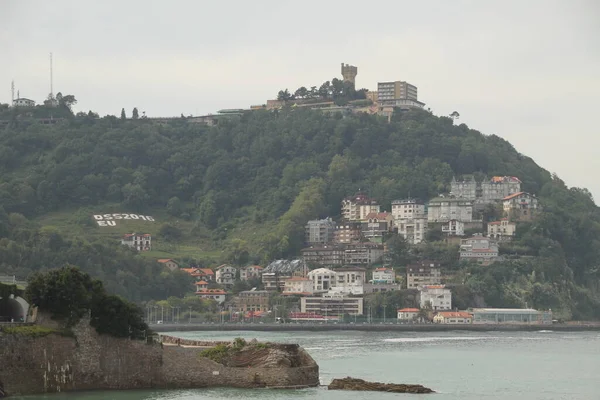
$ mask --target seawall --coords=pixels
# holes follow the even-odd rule
[[[298,387],[315,386],[319,384],[319,367],[305,350],[296,345],[279,346],[276,350],[265,350],[264,357],[270,357],[271,364],[255,362],[250,358],[244,368],[226,366],[200,356],[201,347],[187,347],[116,338],[98,334],[85,320],[74,328],[75,337],[68,337],[52,334],[42,337],[34,337],[0,333],[0,382],[6,395],[22,395],[81,390],[172,388],[197,388],[219,386],[246,388],[263,387]],[[291,364],[288,359],[295,360]]]
[[[600,331],[600,324],[583,324],[579,325],[563,324],[549,324],[545,325],[533,324],[416,324],[342,324],[338,323],[308,324],[304,323],[296,324],[251,324],[167,324],[151,325],[152,329],[157,332],[212,331],[277,331],[281,332],[302,331],[361,331],[384,332],[388,331],[397,332],[432,332],[465,331],[481,332],[488,331],[534,331],[547,330],[568,332],[587,331]]]

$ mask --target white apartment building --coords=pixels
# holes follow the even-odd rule
[[[35,102],[36,101],[25,98],[18,98],[13,100],[13,107],[33,107],[35,106]]]
[[[233,286],[236,278],[236,268],[229,265],[225,264],[216,268],[216,283],[226,286]]]
[[[532,194],[525,192],[521,192],[508,196],[503,199],[503,206],[504,214],[512,220],[530,220],[538,209],[539,205],[538,199]]]
[[[226,293],[224,290],[220,289],[199,289],[195,294],[199,297],[205,299],[213,300],[220,304],[221,304],[225,301],[226,297]]]
[[[464,199],[452,197],[439,197],[431,200],[428,205],[428,222],[447,222],[451,220],[457,220],[463,222],[473,222],[473,201]]]
[[[424,286],[419,289],[420,295],[420,308],[425,308],[429,305],[433,311],[438,311],[451,310],[452,296],[450,290],[443,285],[427,285],[429,286]]]
[[[380,284],[391,284],[395,283],[395,271],[391,268],[381,267],[383,268],[377,268],[373,271],[372,275],[372,279],[369,283]]]
[[[495,261],[499,261],[499,251],[498,244],[490,238],[479,235],[475,235],[470,238],[461,240],[460,253],[460,260],[475,261],[483,265],[488,265]]]
[[[449,236],[463,236],[464,234],[464,223],[458,220],[454,219],[442,224],[442,233],[446,234]]]
[[[347,221],[360,221],[365,220],[367,215],[371,213],[380,213],[380,206],[376,200],[370,198],[361,192],[357,194],[346,198],[341,202],[341,210],[343,219]]]
[[[516,223],[510,221],[506,218],[498,221],[489,222],[487,226],[489,238],[503,241],[505,240],[509,240],[515,235],[516,231]]]
[[[325,294],[321,297],[301,297],[301,312],[326,316],[343,316],[344,314],[355,315],[363,315],[363,297],[351,297],[341,294]]]
[[[424,240],[427,232],[428,224],[428,220],[426,216],[421,217],[416,217],[409,219],[401,219],[396,222],[396,225],[398,230],[398,234],[405,238],[409,244],[418,244]]]
[[[332,270],[325,268],[319,268],[314,270],[313,270],[308,273],[308,278],[312,283],[312,292],[325,292],[329,291],[332,287],[336,285],[336,273]]]
[[[425,205],[421,202],[415,199],[406,199],[402,200],[396,200],[392,201],[391,212],[394,220],[409,219],[416,217],[421,217],[425,216]]]

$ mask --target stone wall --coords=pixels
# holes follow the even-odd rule
[[[37,338],[0,333],[0,379],[7,395],[28,394],[77,390],[163,388],[198,388],[212,386],[249,387],[314,386],[319,384],[318,365],[301,347],[295,350],[301,362],[298,367],[283,368],[253,367],[240,368],[228,367],[199,356],[201,349],[191,347],[163,346],[159,343],[148,344],[142,341],[132,341],[98,334],[83,320],[74,330],[76,337],[66,337],[55,334]]]

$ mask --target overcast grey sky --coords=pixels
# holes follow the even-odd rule
[[[0,102],[10,102],[10,83],[13,78],[21,95],[41,102],[49,92],[49,53],[54,52],[54,90],[76,95],[78,111],[96,110],[100,115],[118,114],[124,106],[129,116],[134,106],[152,116],[201,115],[223,108],[244,108],[274,97],[279,89],[317,85],[339,74],[341,61],[358,66],[357,86],[374,89],[378,81],[405,80],[418,86],[420,99],[437,115],[447,115],[456,109],[461,115],[461,121],[484,133],[499,135],[572,186],[587,187],[600,200],[600,131],[596,113],[600,112],[600,0],[412,1],[398,0],[370,2],[347,1],[174,1],[0,0],[0,89]]]

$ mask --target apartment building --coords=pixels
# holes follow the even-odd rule
[[[488,234],[489,238],[501,241],[506,241],[512,239],[516,232],[516,223],[508,221],[508,218],[504,218],[499,221],[488,222],[487,226]]]
[[[341,210],[342,218],[346,221],[363,221],[369,213],[380,213],[380,205],[379,205],[376,200],[369,198],[365,193],[360,193],[343,199],[341,203]]]
[[[473,222],[473,202],[467,199],[452,197],[439,197],[430,200],[428,204],[428,222],[447,222],[451,220],[457,220],[463,222]]]
[[[374,284],[391,284],[395,283],[395,273],[394,269],[390,268],[383,267],[381,268],[377,268],[373,271],[372,275],[372,279],[370,282]]]
[[[263,267],[256,265],[251,265],[244,267],[240,268],[240,280],[245,281],[252,279],[260,279],[262,273]]]
[[[532,194],[525,192],[519,192],[506,197],[502,199],[504,213],[511,221],[527,221],[532,219],[539,207],[538,199]]]
[[[441,284],[441,266],[439,263],[431,261],[421,261],[407,266],[407,289],[415,289],[423,286],[436,285]]]
[[[301,256],[305,263],[309,265],[330,266],[340,266],[344,264],[345,245],[321,245],[319,246],[313,246],[301,250]]]
[[[363,315],[363,297],[352,297],[341,294],[325,294],[321,297],[305,297],[301,298],[301,312],[326,316],[343,316],[344,314],[355,315]]]
[[[334,243],[341,244],[348,244],[360,241],[362,237],[361,222],[355,221],[356,222],[342,221],[336,225],[334,236]]]
[[[425,308],[430,307],[434,311],[438,311],[451,310],[452,296],[450,290],[443,285],[430,285],[421,287],[419,290],[420,294],[420,308]]]
[[[309,245],[327,244],[333,241],[336,227],[336,223],[330,218],[324,218],[326,219],[314,220],[309,221],[305,227],[305,243]]]
[[[477,262],[483,265],[487,265],[500,260],[498,244],[495,240],[479,235],[475,235],[469,238],[461,240],[460,251],[460,260],[471,261]]]
[[[269,310],[269,304],[270,292],[266,290],[252,290],[248,291],[242,291],[235,297],[234,302],[234,310],[237,312],[260,311],[263,312]]]

